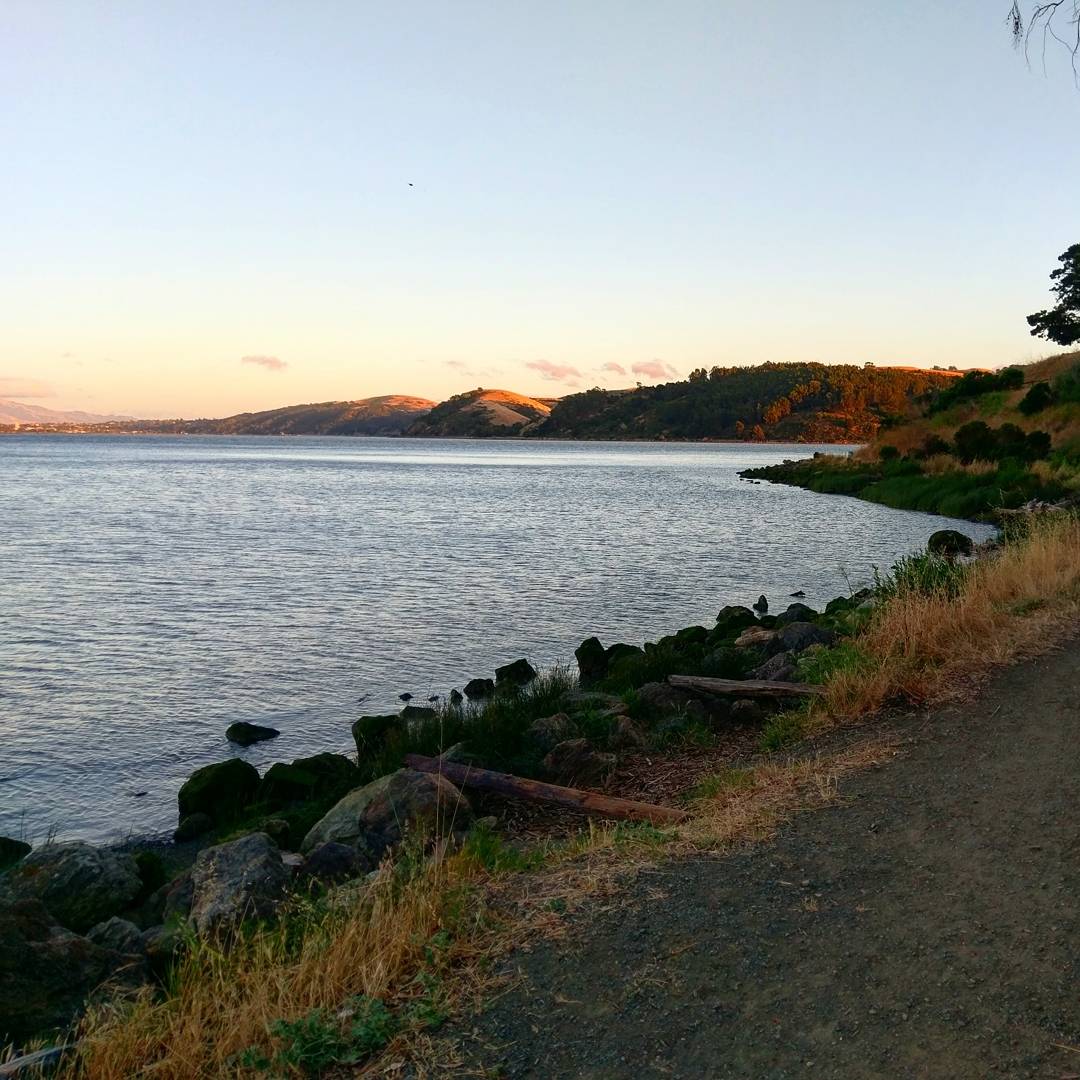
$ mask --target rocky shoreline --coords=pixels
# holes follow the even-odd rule
[[[139,844],[135,850],[82,843],[48,843],[34,849],[18,840],[0,837],[0,1045],[62,1034],[103,984],[112,990],[165,984],[171,965],[198,936],[226,943],[248,923],[275,919],[294,899],[323,894],[371,874],[406,844],[424,850],[463,843],[478,821],[497,828],[498,800],[461,790],[444,777],[404,767],[405,755],[419,753],[574,787],[602,789],[623,756],[700,744],[736,729],[783,731],[783,706],[750,690],[751,683],[820,682],[830,659],[870,616],[878,600],[870,589],[813,609],[793,599],[776,615],[764,596],[751,607],[725,606],[711,626],[693,625],[642,646],[585,639],[576,650],[577,671],[538,672],[522,658],[422,706],[406,702],[395,714],[360,716],[351,727],[356,756],[324,753],[273,764],[263,775],[238,757],[199,768],[181,787],[173,846]],[[720,696],[668,682],[669,675],[747,681],[748,693]],[[950,559],[973,551],[967,536],[947,530],[931,536],[930,549]],[[274,730],[229,730],[236,740],[274,737]]]

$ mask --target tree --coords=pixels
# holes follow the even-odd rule
[[[1026,316],[1033,336],[1044,337],[1060,345],[1068,346],[1080,341],[1080,242],[1069,247],[1058,259],[1062,265],[1050,273],[1052,283],[1051,291],[1058,299],[1054,307]]]
[[[1052,40],[1065,47],[1071,55],[1074,74],[1080,79],[1078,64],[1080,60],[1080,0],[1033,0],[1029,14],[1026,19],[1021,8],[1021,0],[1013,0],[1006,20],[1017,48],[1023,48],[1026,55],[1033,36],[1041,42],[1041,48],[1044,55],[1047,44]]]
[[[1042,381],[1034,384],[1019,403],[1018,408],[1025,415],[1034,415],[1049,406],[1054,401],[1054,394],[1048,382]]]

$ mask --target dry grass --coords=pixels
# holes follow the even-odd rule
[[[826,685],[822,715],[837,721],[860,717],[896,700],[930,702],[952,695],[966,682],[991,668],[1040,651],[1080,615],[1080,521],[1068,515],[1050,515],[1033,523],[1030,534],[1022,543],[1012,544],[973,564],[959,594],[905,592],[886,603],[858,640],[868,663],[855,670],[837,670]]]

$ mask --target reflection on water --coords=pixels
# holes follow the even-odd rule
[[[349,723],[360,711],[391,710],[399,692],[441,693],[522,654],[537,664],[571,661],[574,647],[586,636],[641,642],[694,622],[708,623],[723,604],[750,602],[764,591],[776,604],[798,589],[812,605],[865,582],[874,566],[885,567],[948,520],[738,479],[737,470],[812,452],[815,447],[491,442],[382,439],[22,436],[0,439],[0,573],[3,601],[0,623],[0,832],[91,838],[174,826],[176,789],[193,768],[238,752],[259,766],[324,749],[349,750]],[[237,752],[222,733],[236,719],[270,724],[283,730],[279,739]],[[984,527],[949,522],[976,537],[989,533]]]

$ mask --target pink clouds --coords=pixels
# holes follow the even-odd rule
[[[241,363],[260,366],[269,371],[275,372],[279,372],[287,368],[288,363],[274,356],[260,355],[246,355],[241,358]]]
[[[581,372],[571,365],[554,363],[546,360],[526,362],[525,366],[540,373],[544,379],[559,382],[563,382],[569,385],[579,385],[579,381],[582,377]]]
[[[603,365],[601,369],[603,371],[608,371],[616,373],[622,376],[626,376],[628,371],[620,364],[613,362],[608,362]]]
[[[657,360],[634,363],[631,369],[633,373],[656,379],[678,379],[678,373],[672,366]]]

